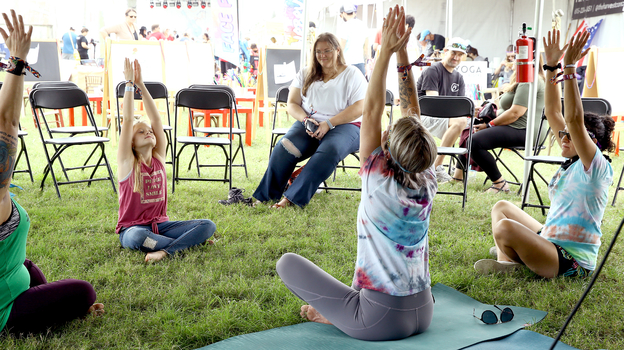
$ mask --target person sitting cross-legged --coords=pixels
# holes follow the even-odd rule
[[[30,228],[30,219],[26,211],[11,196],[9,192],[18,146],[18,134],[24,85],[24,74],[29,66],[25,60],[30,49],[33,26],[25,31],[23,18],[11,10],[12,21],[3,13],[7,31],[0,27],[0,33],[11,54],[9,67],[0,91],[0,169],[0,331],[6,330],[9,334],[17,336],[24,334],[45,332],[50,328],[89,314],[101,315],[104,311],[104,304],[95,303],[96,294],[91,284],[83,280],[67,279],[48,283],[41,269],[26,257],[27,236]]]
[[[573,37],[568,45],[560,50],[560,34],[558,30],[544,38],[546,65],[550,68],[546,76],[545,101],[545,114],[562,150],[562,156],[568,159],[556,172],[548,187],[551,203],[549,212],[543,225],[516,206],[506,201],[499,201],[492,209],[492,229],[496,247],[497,260],[483,259],[476,262],[474,266],[479,273],[506,272],[514,270],[523,264],[540,276],[547,278],[559,276],[574,276],[587,277],[595,269],[598,251],[601,244],[601,223],[607,203],[608,189],[613,179],[613,171],[609,158],[601,152],[614,150],[615,146],[611,139],[615,124],[611,117],[584,112],[576,79],[576,64],[588,51],[583,49],[589,37],[588,31]],[[563,55],[564,70],[559,79],[563,79],[564,89],[564,116],[561,110],[560,87],[549,82],[558,74],[558,63]]]
[[[284,254],[277,263],[277,272],[288,289],[310,305],[301,306],[301,315],[312,321],[332,324],[351,337],[364,340],[388,340],[401,339],[426,331],[432,321],[434,305],[430,287],[428,233],[429,218],[437,185],[432,165],[437,154],[437,149],[434,138],[419,121],[420,112],[411,72],[407,71],[399,83],[402,114],[412,114],[397,120],[391,131],[382,132],[381,120],[385,105],[385,83],[390,57],[396,51],[398,65],[409,65],[406,45],[411,29],[406,30],[404,9],[395,6],[384,20],[382,44],[377,63],[373,71],[366,96],[360,143],[362,192],[357,221],[357,258],[352,287],[345,285],[303,257],[292,253]]]
[[[116,229],[121,245],[126,248],[140,250],[146,253],[145,262],[158,261],[181,250],[206,242],[215,233],[216,225],[208,219],[181,221],[169,221],[167,214],[167,183],[165,167],[165,159],[167,142],[159,112],[154,101],[143,83],[140,63],[135,60],[133,65],[126,57],[124,69],[126,84],[123,103],[124,124],[122,124],[118,152],[119,206],[119,217]],[[133,124],[134,114],[134,83],[140,89],[146,113],[150,120],[150,124],[140,120]]]

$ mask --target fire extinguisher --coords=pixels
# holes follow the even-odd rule
[[[533,82],[534,74],[534,67],[535,63],[534,60],[535,54],[534,50],[535,46],[535,38],[531,37],[527,37],[526,33],[527,29],[526,23],[523,23],[521,33],[519,33],[519,37],[516,42],[516,81],[519,83],[529,83]]]

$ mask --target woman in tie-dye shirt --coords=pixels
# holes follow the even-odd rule
[[[433,314],[433,303],[430,287],[428,237],[429,217],[437,187],[436,177],[432,166],[437,154],[435,141],[420,121],[420,112],[411,71],[406,69],[399,79],[402,114],[410,116],[399,119],[390,132],[382,132],[381,119],[385,105],[385,81],[390,57],[396,51],[398,64],[409,67],[406,45],[410,30],[405,30],[405,11],[396,6],[384,21],[382,48],[367,91],[360,137],[362,192],[357,221],[358,246],[355,273],[352,286],[347,286],[325,272],[308,260],[296,254],[287,253],[277,262],[277,271],[285,284],[294,294],[310,304],[302,306],[301,315],[312,321],[332,324],[352,337],[365,340],[385,340],[400,339],[425,331],[431,322]]]
[[[555,174],[549,185],[551,206],[544,226],[510,202],[499,201],[492,210],[492,225],[498,260],[485,259],[475,262],[475,269],[483,273],[511,271],[523,263],[540,276],[547,278],[558,276],[588,276],[595,269],[598,251],[601,243],[601,223],[607,203],[608,188],[613,178],[613,170],[607,157],[602,155],[602,151],[612,151],[615,147],[610,138],[614,128],[613,118],[584,112],[576,80],[575,69],[577,61],[588,52],[583,50],[589,36],[587,32],[572,38],[567,51],[560,49],[560,32],[556,31],[544,39],[547,66],[553,67],[547,73],[547,80],[546,95],[545,114],[562,150],[562,156],[568,159]],[[561,110],[560,86],[552,83],[560,80],[564,85],[564,116]],[[557,75],[560,69],[557,65],[563,55],[563,75]]]

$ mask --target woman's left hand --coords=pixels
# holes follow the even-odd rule
[[[319,123],[319,127],[315,133],[314,132],[313,137],[319,140],[321,140],[327,133],[330,130],[328,125],[327,122],[324,121]]]
[[[485,123],[481,124],[475,125],[473,127],[473,132],[475,133],[479,131],[483,130],[487,128],[487,124]]]
[[[567,67],[567,65],[576,64],[580,59],[586,55],[590,48],[583,50],[583,48],[586,44],[588,40],[590,35],[588,31],[586,31],[581,34],[573,37],[570,41],[569,46],[564,56],[564,63]]]

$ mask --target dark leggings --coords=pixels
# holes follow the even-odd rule
[[[15,299],[7,322],[5,327],[9,333],[16,335],[41,332],[49,328],[86,315],[96,299],[96,294],[92,286],[87,282],[81,280],[69,279],[48,283],[42,271],[30,260],[26,259],[24,263],[30,274],[30,288],[21,294]]]
[[[497,148],[521,147],[525,146],[526,133],[526,129],[518,129],[505,125],[503,126],[496,126],[491,128],[487,128],[473,134],[472,139],[472,144],[471,157],[483,170],[491,181],[496,181],[502,176],[496,164],[495,157],[488,151]],[[466,165],[466,156],[460,156],[461,163]]]
[[[357,290],[342,283],[305,258],[293,253],[285,253],[277,263],[277,272],[284,283],[291,292],[309,304],[336,327],[353,338],[376,341],[402,339],[425,331],[432,321],[434,305],[430,288],[409,296],[395,296],[368,289]]]

